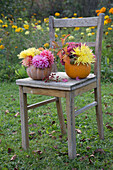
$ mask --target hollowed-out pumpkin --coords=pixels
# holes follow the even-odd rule
[[[49,76],[51,72],[52,68],[53,67],[48,68],[50,67],[42,69],[41,68],[37,68],[32,65],[27,68],[27,72],[28,76],[35,80],[41,80]]]
[[[81,62],[78,66],[78,64],[70,64],[70,62],[65,62],[65,71],[67,75],[71,78],[73,78],[73,79],[77,77],[80,78],[86,78],[90,73],[91,69],[91,65],[87,64],[82,64]]]

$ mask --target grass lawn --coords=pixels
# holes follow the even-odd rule
[[[17,170],[38,170],[42,169],[53,170],[58,169],[62,170],[79,169],[107,169],[113,169],[113,104],[113,84],[107,83],[102,83],[102,106],[103,112],[104,132],[105,140],[100,140],[98,135],[97,128],[95,112],[95,107],[89,110],[76,117],[75,121],[76,123],[76,129],[79,129],[81,133],[76,133],[77,151],[77,157],[73,160],[69,160],[67,154],[68,150],[67,145],[67,136],[62,136],[61,133],[56,110],[55,103],[49,104],[35,109],[28,112],[29,116],[29,129],[30,149],[26,151],[23,150],[21,146],[21,127],[19,101],[19,93],[18,86],[14,83],[7,83],[5,82],[0,85],[0,135],[0,170],[14,169]],[[93,101],[92,94],[93,96],[93,91],[91,91],[75,98],[75,109],[79,109],[81,107],[86,103]],[[28,103],[31,104],[43,100],[47,99],[47,96],[28,95]],[[63,108],[65,120],[66,124],[65,99],[62,99]]]

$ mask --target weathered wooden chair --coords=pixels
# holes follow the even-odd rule
[[[102,111],[101,102],[101,56],[102,36],[103,30],[104,17],[104,14],[100,14],[99,17],[76,18],[74,19],[56,19],[52,16],[49,17],[50,39],[50,44],[52,48],[52,41],[55,40],[55,33],[54,29],[57,27],[86,27],[97,26],[97,30],[96,41],[92,43],[86,43],[90,46],[94,46],[95,48],[95,54],[97,58],[97,61],[95,65],[95,74],[91,74],[86,78],[78,81],[68,78],[68,82],[55,82],[51,81],[46,83],[43,81],[39,81],[33,80],[30,78],[20,79],[16,81],[16,84],[19,85],[20,101],[21,122],[22,142],[22,146],[25,150],[29,147],[28,126],[28,115],[27,111],[30,109],[41,106],[48,103],[56,101],[56,105],[62,134],[66,134],[66,126],[65,128],[63,113],[61,103],[61,97],[67,98],[66,99],[66,103],[67,123],[68,145],[68,155],[70,159],[74,159],[76,156],[76,149],[75,128],[75,116],[94,106],[96,107],[96,114],[98,129],[99,136],[102,140],[104,138],[103,127]],[[87,105],[80,109],[81,110],[74,111],[75,106],[74,105],[74,97],[88,91],[94,89],[95,97],[95,101],[90,104]],[[38,103],[30,105],[27,105],[27,93],[41,95],[54,96],[54,98]],[[66,76],[65,72],[56,72],[56,75],[60,75],[60,77],[69,77],[67,76]]]

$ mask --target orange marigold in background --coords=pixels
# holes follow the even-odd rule
[[[107,24],[108,23],[111,23],[112,20],[109,18],[105,20]]]
[[[98,13],[101,11],[99,10],[94,11],[97,13]]]
[[[100,13],[102,13],[106,12],[106,8],[104,7],[103,6],[100,10]]]
[[[109,13],[113,14],[113,9],[112,7],[109,11]]]
[[[60,16],[60,14],[61,13],[57,12],[56,11],[55,16]]]

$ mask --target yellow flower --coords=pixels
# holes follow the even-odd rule
[[[109,19],[109,16],[107,15],[103,18],[105,19]]]
[[[17,29],[17,26],[16,25],[12,25],[12,29],[13,28]]]
[[[22,32],[24,30],[20,27],[16,29],[15,28],[15,32]]]
[[[21,18],[16,19],[21,21],[23,19]]]
[[[77,17],[80,18],[84,18],[82,17]]]
[[[68,39],[70,40],[74,40],[76,38],[73,36],[69,36]]]
[[[75,16],[77,16],[77,13],[72,14]]]
[[[0,23],[4,23],[3,22],[0,18]]]
[[[94,29],[96,28],[92,26],[92,27],[89,28]]]
[[[0,48],[1,50],[5,48],[4,45],[0,45]]]
[[[18,46],[15,46],[15,48],[18,48]]]
[[[7,28],[9,26],[6,24],[1,26],[4,28]]]
[[[41,23],[41,20],[38,20],[38,23]]]
[[[49,23],[49,18],[44,18],[44,22],[47,23]]]
[[[67,34],[62,34],[62,37],[65,37],[66,35]]]
[[[27,58],[25,57],[30,56],[34,57],[35,55],[39,55],[41,51],[40,50],[33,47],[34,48],[30,48],[21,52],[18,56],[21,60],[21,58]]]
[[[26,30],[25,35],[27,35],[31,32],[29,31],[27,31]]]
[[[55,16],[60,16],[60,14],[61,13],[57,12],[56,11]]]
[[[79,27],[75,27],[74,31],[75,29],[76,31],[80,29]]]
[[[26,29],[29,29],[29,25],[24,25],[25,30]]]
[[[49,46],[49,43],[45,43],[44,46],[46,48],[50,47]]]
[[[113,27],[113,24],[110,26]]]
[[[105,35],[108,35],[108,32],[105,32]]]
[[[49,31],[49,27],[46,27],[47,31]]]
[[[108,27],[108,30],[112,30],[112,28],[110,27]]]
[[[86,28],[86,32],[89,33],[91,32],[91,28]]]
[[[91,33],[86,34],[90,37],[91,35],[92,37],[92,33]]]
[[[82,33],[81,31],[81,35],[84,35],[83,31]]]
[[[93,32],[90,34],[94,35],[96,33]]]
[[[28,25],[28,21],[24,21],[25,24]]]
[[[55,30],[56,32],[60,32],[58,31],[61,29],[57,28]]]
[[[72,19],[75,19],[75,17],[72,17]]]
[[[68,17],[63,17],[65,18],[61,18],[64,19],[68,19]]]
[[[37,30],[41,30],[42,29],[41,25],[38,25],[36,26]]]
[[[106,8],[104,7],[103,6],[100,10],[100,13],[102,13],[106,12]]]
[[[0,39],[0,43],[1,43],[2,39],[1,37]]]
[[[91,64],[93,62],[95,62],[95,59],[91,49],[87,46],[84,44],[82,44],[81,47],[78,47],[73,49],[74,51],[73,50],[72,54],[76,54],[78,56],[77,59],[76,59],[74,64],[78,63],[79,65],[79,63],[88,64],[86,63]]]
[[[113,9],[112,7],[109,11],[109,13],[113,14]]]
[[[97,13],[98,13],[101,11],[99,10],[94,11]]]
[[[59,37],[58,36],[55,32],[55,38]]]

